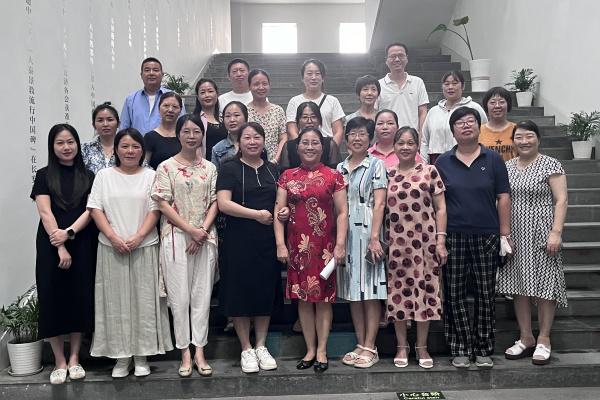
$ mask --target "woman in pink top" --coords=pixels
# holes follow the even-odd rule
[[[397,165],[399,161],[394,151],[394,134],[399,130],[398,121],[398,116],[394,111],[387,109],[383,109],[378,112],[375,117],[375,135],[376,141],[368,150],[370,154],[384,161],[385,166],[388,171],[393,167]],[[424,162],[417,152],[415,159],[418,162]]]

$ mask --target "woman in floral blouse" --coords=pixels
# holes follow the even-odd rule
[[[173,315],[176,346],[181,350],[182,358],[179,375],[185,377],[192,375],[192,358],[189,346],[191,342],[196,348],[194,362],[201,375],[210,375],[212,370],[205,360],[203,348],[207,343],[209,312],[212,287],[215,280],[217,252],[216,230],[213,224],[217,215],[216,188],[216,167],[210,162],[202,158],[196,150],[202,145],[204,133],[204,125],[199,117],[189,114],[179,118],[176,125],[176,135],[181,145],[181,151],[159,164],[151,197],[158,203],[162,215],[161,222],[161,235],[160,260],[166,286],[168,300]]]
[[[320,274],[328,262],[334,257],[337,265],[344,263],[348,220],[347,216],[348,210],[345,183],[340,173],[325,166],[320,162],[324,139],[318,128],[306,128],[298,135],[298,152],[302,166],[286,170],[279,179],[275,214],[289,203],[290,213],[287,235],[287,247],[284,238],[284,225],[279,221],[274,221],[277,247],[277,256],[280,261],[288,264],[286,296],[291,299],[298,299],[300,320],[308,352],[297,365],[297,369],[307,369],[314,365],[315,372],[324,372],[328,367],[326,347],[332,320],[332,305],[336,296],[336,277],[334,272],[326,279],[321,279]]]
[[[119,116],[117,110],[112,106],[110,102],[105,102],[94,109],[92,115],[92,123],[97,135],[93,141],[82,144],[82,154],[86,168],[90,170],[95,174],[101,169],[114,166],[115,160],[113,148],[114,140],[119,124]]]

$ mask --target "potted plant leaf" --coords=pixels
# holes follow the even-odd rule
[[[183,75],[172,75],[165,72],[162,84],[165,88],[172,90],[180,95],[184,95],[186,91],[191,88],[190,84],[185,80]]]
[[[523,68],[519,71],[513,70],[511,76],[512,81],[506,84],[510,90],[516,91],[517,102],[519,107],[528,107],[532,105],[533,95],[536,85],[535,79],[537,78],[532,68]]]
[[[41,362],[43,341],[38,338],[38,330],[39,304],[36,296],[31,296],[23,295],[7,307],[3,306],[0,312],[0,329],[7,331],[14,338],[7,343],[10,365],[9,374],[16,376],[23,376],[35,374],[39,372],[43,369]]]
[[[469,62],[469,66],[471,77],[472,92],[483,92],[489,89],[490,81],[490,75],[491,59],[475,59],[472,50],[471,45],[466,26],[469,21],[468,15],[454,20],[452,22],[454,26],[458,27],[462,26],[464,30],[464,36],[444,24],[440,24],[433,29],[428,36],[427,40],[436,32],[441,31],[446,32],[450,32],[459,37],[467,46],[471,59]]]
[[[567,135],[571,138],[574,157],[576,159],[590,159],[594,142],[591,138],[600,134],[600,111],[593,111],[589,113],[582,111],[578,113],[572,113],[569,124],[565,125],[567,129]]]

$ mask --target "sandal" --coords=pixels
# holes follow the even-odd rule
[[[410,351],[410,346],[395,346],[398,348],[407,348],[407,357],[405,358],[399,358],[397,357],[393,359],[393,364],[394,362],[395,367],[402,368],[404,368],[408,366],[408,355]]]
[[[373,349],[365,347],[361,349],[369,352],[373,354],[370,357],[365,355],[359,355],[355,361],[354,366],[356,368],[370,368],[379,361],[379,358],[377,348]],[[359,360],[365,361],[360,363]]]
[[[517,340],[514,345],[505,350],[505,358],[511,360],[515,360],[523,358],[532,356],[534,354],[535,346],[527,347],[523,344],[521,340]]]
[[[434,366],[432,358],[427,358],[423,359],[419,358],[418,351],[416,351],[416,356],[418,363],[420,367],[426,369],[430,369]],[[427,346],[415,346],[415,350],[420,349],[427,349]]]
[[[357,353],[353,350],[345,354],[342,359],[342,363],[346,365],[351,366],[355,365],[355,361],[359,358],[359,354]],[[358,344],[354,347],[361,350],[365,350],[363,346],[359,344]]]
[[[551,354],[551,349],[543,344],[539,343],[537,345],[533,354],[532,363],[536,365],[545,365],[549,363]]]

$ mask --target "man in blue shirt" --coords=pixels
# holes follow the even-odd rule
[[[172,91],[161,86],[163,75],[162,65],[160,61],[153,57],[148,57],[142,62],[140,75],[144,85],[143,89],[134,92],[127,97],[124,103],[121,115],[120,129],[133,128],[137,129],[142,135],[156,128],[160,123],[160,116],[158,108],[159,101],[161,94]],[[186,112],[183,106],[180,115],[184,115]]]
[[[500,241],[508,242],[510,235],[510,188],[507,170],[504,162],[499,154],[479,144],[481,118],[477,110],[467,107],[460,107],[451,114],[449,124],[457,144],[454,148],[440,156],[436,162],[436,166],[446,187],[447,233],[441,232],[436,233],[447,236],[448,261],[442,272],[444,288],[444,321],[445,335],[453,357],[452,364],[458,368],[468,368],[474,356],[476,365],[481,368],[493,368],[493,361],[490,356],[493,352],[495,341],[495,300],[496,272],[500,262]],[[466,300],[468,276],[474,285],[475,307],[472,329]]]

